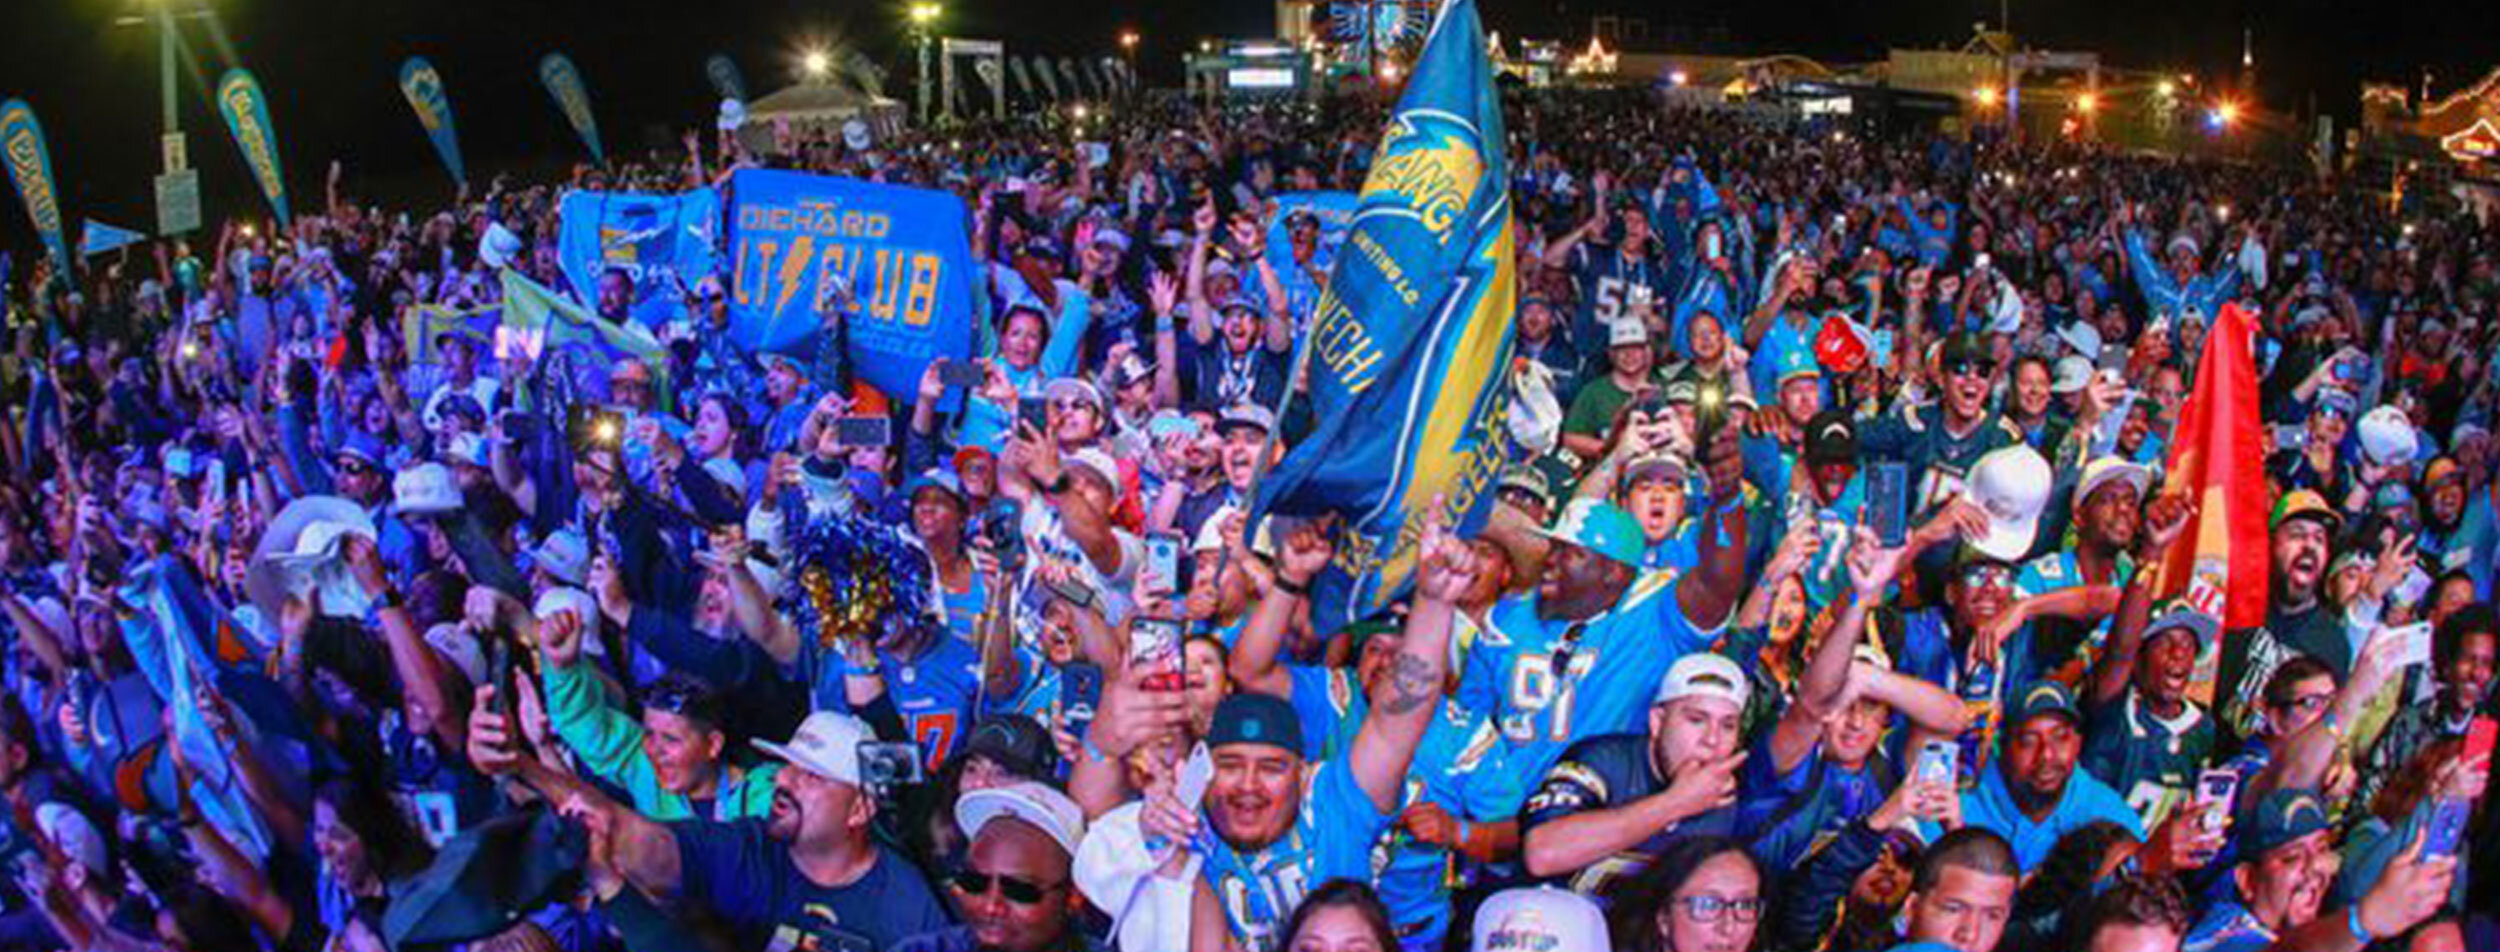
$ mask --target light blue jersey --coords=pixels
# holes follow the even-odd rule
[[[1495,606],[1467,658],[1456,701],[1466,709],[1488,715],[1507,744],[1509,767],[1530,777],[1540,776],[1571,742],[1601,734],[1646,732],[1646,716],[1662,677],[1677,658],[1709,648],[1719,632],[1698,630],[1683,614],[1677,598],[1678,581],[1673,573],[1651,573],[1636,578],[1613,609],[1580,623],[1540,618],[1535,593],[1505,599]]]
[[[1364,881],[1372,876],[1371,847],[1390,822],[1355,779],[1347,761],[1316,762],[1308,775],[1298,817],[1283,837],[1254,854],[1244,855],[1218,837],[1206,836],[1203,874],[1223,908],[1235,939],[1244,947],[1264,952],[1276,948],[1286,919],[1309,891],[1330,880],[1342,878]]]

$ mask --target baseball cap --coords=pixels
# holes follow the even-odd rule
[[[1047,730],[1029,715],[1003,714],[982,719],[967,739],[964,749],[965,756],[981,756],[1022,777],[1037,778],[1055,776],[1059,761],[1058,751]]]
[[[1276,747],[1299,756],[1308,756],[1302,748],[1302,727],[1299,715],[1289,702],[1273,695],[1246,691],[1228,695],[1217,705],[1207,737],[1207,743],[1211,749],[1236,744],[1256,744]]]
[[[2259,801],[2253,816],[2241,835],[2245,851],[2241,856],[2253,860],[2281,846],[2327,828],[2326,811],[2318,793],[2310,789],[2290,788],[2271,791]]]
[[[2055,332],[2059,339],[2074,349],[2077,353],[2088,361],[2097,361],[2100,357],[2103,344],[2100,333],[2093,325],[2079,321],[2060,328]]]
[[[1219,435],[1240,427],[1253,427],[1264,433],[1272,432],[1275,424],[1274,414],[1266,408],[1257,404],[1243,403],[1225,408],[1214,426]]]
[[[2132,487],[2135,494],[2140,497],[2150,485],[2153,473],[2149,467],[2133,463],[2114,455],[2098,457],[2086,465],[2075,490],[2074,503],[2079,506],[2102,486],[2114,480],[2123,480]]]
[[[1735,662],[1725,656],[1709,652],[1695,652],[1679,658],[1662,679],[1654,699],[1654,704],[1664,704],[1691,697],[1719,698],[1730,702],[1741,710],[1746,706],[1749,696],[1749,683],[1744,673]]]
[[[533,563],[552,577],[568,585],[579,586],[585,584],[589,562],[586,540],[580,533],[570,529],[558,529],[549,533],[543,541],[529,553]]]
[[[821,710],[810,714],[799,726],[788,745],[758,739],[753,746],[766,754],[819,777],[856,786],[860,783],[861,774],[858,747],[874,739],[873,733],[863,721],[849,714]]]
[[[1690,467],[1683,455],[1670,449],[1652,451],[1636,458],[1625,466],[1621,478],[1621,486],[1627,489],[1645,480],[1659,480],[1682,486],[1689,479]]]
[[[1986,534],[1969,542],[1985,554],[2012,561],[2026,554],[2034,542],[2040,517],[2052,487],[2053,475],[2047,461],[2026,445],[2018,444],[1993,451],[1980,458],[1971,470],[1968,497],[1988,514],[1989,529]]]
[[[2071,696],[2064,687],[2053,681],[2043,681],[2029,688],[2014,706],[2013,715],[2005,722],[2010,726],[2018,726],[2037,716],[2049,714],[2063,715],[2076,724],[2081,724],[2081,716]]]
[[[2069,355],[2058,359],[2054,364],[2051,390],[2053,394],[2069,394],[2081,392],[2089,385],[2095,369],[2091,361],[2079,356]]]
[[[1859,456],[1859,446],[1852,420],[1848,412],[1828,409],[1819,413],[1807,423],[1804,458],[1810,464],[1855,463]]]
[[[565,611],[572,611],[585,626],[595,626],[602,617],[594,598],[584,589],[566,586],[556,586],[548,589],[537,597],[532,610],[533,616],[543,621]],[[587,643],[596,639],[585,639]]]
[[[1940,352],[1940,363],[1947,367],[1957,363],[1972,362],[1993,362],[1993,351],[1985,339],[1979,335],[1965,332],[1952,335],[1943,342]]]
[[[2196,609],[2183,599],[2174,599],[2157,607],[2145,630],[2145,640],[2148,644],[2155,635],[2172,630],[2185,630],[2192,634],[2200,645],[2210,642],[2219,631],[2219,624],[2213,616]]]
[[[1644,321],[1626,316],[1611,322],[1609,328],[1608,347],[1645,346],[1649,341],[1648,329]]]
[[[2382,405],[2363,415],[2357,426],[2360,441],[2365,455],[2371,462],[2383,466],[2411,463],[2418,447],[2412,423],[2402,410],[2394,406]]]
[[[1645,549],[1643,533],[1637,521],[1626,511],[1610,502],[1586,498],[1572,501],[1552,528],[1535,530],[1539,535],[1554,541],[1577,546],[1627,566],[1639,567]]]
[[[1089,382],[1077,377],[1060,377],[1050,381],[1045,388],[1045,397],[1054,402],[1073,400],[1081,400],[1099,411],[1103,408],[1103,400],[1101,392]]]
[[[977,838],[984,827],[995,821],[1005,819],[1019,820],[1038,828],[1062,846],[1074,858],[1084,835],[1085,824],[1082,811],[1067,795],[1040,783],[1025,781],[1002,787],[981,789],[962,794],[956,803],[954,814],[957,825],[968,838]]]
[[[2358,414],[2358,400],[2349,392],[2336,387],[2323,387],[2316,394],[2314,411],[2321,413],[2335,413],[2349,420]]]
[[[459,510],[463,504],[463,498],[448,467],[438,463],[424,463],[400,472],[393,480],[394,510],[403,515],[438,515]]]
[[[1532,464],[1523,462],[1513,462],[1505,465],[1499,476],[1497,490],[1516,490],[1527,493],[1549,507],[1554,500],[1550,482],[1542,471]]]
[[[1778,359],[1778,371],[1776,383],[1783,385],[1794,379],[1809,378],[1819,379],[1821,375],[1821,368],[1807,352],[1800,349],[1791,348],[1782,351]]]
[[[368,466],[378,466],[381,462],[385,451],[377,438],[362,432],[357,432],[348,436],[333,454],[333,459],[354,459]]]
[[[1065,463],[1072,467],[1082,467],[1095,473],[1110,486],[1115,494],[1119,492],[1121,485],[1120,469],[1117,463],[1103,449],[1091,447],[1066,454]]]
[[[933,467],[908,480],[904,486],[903,499],[908,500],[916,497],[920,489],[933,488],[949,494],[958,505],[965,505],[967,496],[959,477],[946,469]]]
[[[1613,947],[1604,915],[1591,899],[1579,894],[1547,886],[1511,888],[1487,898],[1475,914],[1470,949],[1474,952],[1603,952]]]
[[[2322,522],[2331,534],[2341,527],[2341,515],[2326,503],[2325,499],[2313,490],[2299,489],[2284,494],[2278,499],[2269,519],[2269,532],[2278,529],[2287,521],[2296,518],[2310,518]]]

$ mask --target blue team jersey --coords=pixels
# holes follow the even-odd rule
[[[1367,708],[1367,699],[1354,671],[1350,669],[1310,665],[1287,665],[1286,670],[1291,680],[1290,700],[1303,726],[1305,756],[1314,761],[1334,759],[1349,749],[1353,731],[1359,728]]]
[[[879,671],[888,694],[923,757],[925,770],[936,771],[944,762],[957,738],[976,721],[975,705],[981,688],[978,649],[949,632],[939,635],[935,643],[915,659],[905,661],[885,651],[878,651]],[[807,640],[802,653],[820,653],[815,702],[820,709],[850,711],[842,680],[850,668],[837,652]]]
[[[1989,829],[2006,838],[2012,847],[2019,867],[2026,872],[2036,869],[2063,835],[2100,820],[2114,821],[2140,842],[2146,834],[2139,815],[2113,790],[2080,768],[2072,774],[2054,809],[2046,819],[2034,822],[2014,801],[2000,770],[1987,770],[1978,788],[1961,794],[1961,807],[1964,824]],[[1933,823],[1922,823],[1923,831],[1938,832]]]
[[[1298,817],[1281,839],[1246,857],[1219,837],[1208,836],[1202,873],[1223,907],[1234,938],[1249,949],[1275,949],[1283,924],[1308,891],[1334,878],[1368,881],[1372,873],[1371,847],[1392,818],[1381,812],[1353,776],[1346,761],[1316,762],[1307,779]]]
[[[1456,702],[1491,718],[1508,746],[1511,768],[1539,777],[1571,742],[1603,734],[1646,732],[1646,716],[1661,680],[1676,658],[1711,647],[1718,630],[1702,631],[1685,618],[1677,599],[1678,580],[1671,572],[1638,576],[1613,609],[1583,622],[1540,619],[1534,592],[1497,602],[1467,659]],[[1581,629],[1575,643],[1566,636],[1574,628]]]
[[[1667,789],[1669,780],[1656,774],[1648,736],[1646,732],[1605,735],[1573,744],[1545,775],[1519,814],[1522,842],[1536,827],[1577,814],[1626,807]],[[1617,890],[1639,875],[1679,839],[1699,835],[1726,836],[1736,832],[1737,810],[1730,807],[1711,810],[1653,831],[1644,838],[1563,877],[1559,884],[1604,902],[1620,898]]]
[[[1501,748],[1489,722],[1447,704],[1430,724],[1419,746],[1401,794],[1401,809],[1425,803],[1437,805],[1454,817],[1475,824],[1498,822],[1514,816],[1517,802],[1505,795],[1517,791],[1518,784],[1503,776],[1496,756]],[[1402,945],[1410,952],[1439,949],[1451,919],[1453,870],[1461,857],[1453,851],[1419,842],[1397,825],[1386,827],[1374,846],[1372,858],[1373,883]]]

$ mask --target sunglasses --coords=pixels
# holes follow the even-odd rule
[[[1957,361],[1946,365],[1947,374],[1954,376],[1976,376],[1983,377],[1992,376],[1995,370],[1995,363],[1987,361]]]
[[[1022,878],[1002,875],[994,876],[971,870],[962,870],[949,877],[952,887],[970,898],[990,894],[992,884],[996,885],[1000,894],[1010,902],[1026,906],[1038,905],[1048,894],[1060,886],[1044,886]]]
[[[1758,920],[1765,904],[1761,898],[1728,899],[1715,896],[1693,896],[1674,899],[1675,905],[1683,909],[1694,922],[1709,923],[1717,921],[1723,916],[1732,917],[1735,922],[1752,923]]]

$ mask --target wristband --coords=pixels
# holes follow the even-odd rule
[[[379,609],[385,610],[406,608],[404,596],[395,589],[388,589],[376,598],[375,602]]]
[[[1296,598],[1307,598],[1310,592],[1306,585],[1293,583],[1280,576],[1275,579],[1275,588],[1280,592]]]
[[[1063,470],[1054,481],[1042,487],[1045,494],[1053,496],[1062,495],[1069,490],[1071,483],[1071,477]]]
[[[2359,904],[2357,902],[2347,907],[2346,926],[2349,933],[2357,942],[2364,946],[2369,945],[2375,938],[2367,931],[2362,922]]]

